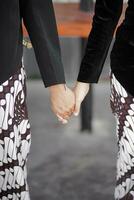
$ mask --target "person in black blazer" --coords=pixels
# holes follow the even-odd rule
[[[63,123],[67,123],[67,121],[71,115],[74,109],[75,99],[74,93],[67,87],[62,63],[58,36],[52,1],[50,0],[5,0],[0,2],[0,200],[9,199],[15,200],[19,199],[30,200],[29,189],[27,182],[27,174],[26,165],[31,143],[31,132],[26,101],[27,92],[26,85],[26,72],[22,61],[23,47],[22,42],[23,38],[22,29],[22,22],[24,22],[30,37],[34,49],[38,64],[44,84],[49,90],[50,95],[51,107],[56,116],[61,117]]]
[[[110,103],[112,111],[115,116],[117,124],[116,130],[118,150],[117,163],[116,183],[114,195],[115,200],[130,200],[134,199],[134,0],[128,0],[128,5],[126,10],[125,17],[121,25],[117,28],[115,40],[112,50],[110,54],[111,67],[110,72],[110,87],[111,85]],[[99,78],[113,37],[117,24],[121,15],[123,6],[123,0],[96,0],[95,7],[95,12],[93,18],[92,28],[88,40],[87,45],[84,56],[81,63],[80,70],[78,76],[77,81],[74,88],[75,98],[76,100],[74,113],[77,117],[80,111],[80,107],[83,100],[89,91],[90,89],[90,85],[94,83],[98,83]]]

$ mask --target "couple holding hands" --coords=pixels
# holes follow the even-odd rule
[[[44,85],[49,89],[50,95],[51,107],[54,113],[63,124],[67,123],[72,114],[76,116],[80,113],[81,104],[87,94],[90,90],[90,84],[98,82],[116,27],[122,12],[123,4],[123,0],[96,0],[95,7],[95,12],[93,18],[92,28],[88,38],[86,49],[82,60],[77,80],[73,88],[71,89],[67,87],[63,68],[55,18],[53,7],[52,0],[5,0],[1,2],[0,11],[0,22],[1,26],[0,35],[1,44],[0,49],[0,61],[1,65],[0,70],[0,200],[11,199],[15,200],[19,199],[30,200],[29,189],[27,182],[27,176],[26,163],[30,148],[31,142],[31,137],[30,124],[28,116],[26,98],[26,75],[24,67],[22,63],[23,48],[22,43],[23,36],[22,31],[22,19],[29,34],[34,50]],[[115,40],[110,56],[110,63],[111,67],[110,74],[111,92],[110,99],[111,109],[115,116],[117,124],[117,142],[118,148],[117,169],[116,184],[114,196],[115,200],[134,200],[134,83],[134,0],[129,0],[124,20],[117,29]]]

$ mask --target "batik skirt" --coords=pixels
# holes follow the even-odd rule
[[[15,74],[2,84],[0,86],[0,200],[30,200],[29,193],[29,188],[27,182],[27,173],[26,164],[30,148],[31,140],[30,125],[28,117],[27,107],[26,100],[27,91],[26,84],[26,75],[25,71],[24,66],[21,66]]]
[[[116,119],[116,124],[117,124],[116,128],[117,144],[118,149],[117,154],[117,162],[116,169],[117,167],[116,179],[116,183],[114,197],[115,195],[115,200],[134,200],[134,97],[126,91],[124,87],[121,85],[112,72],[111,71],[110,76],[111,84],[111,88],[110,103],[112,111]]]

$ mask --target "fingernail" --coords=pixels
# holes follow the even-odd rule
[[[57,114],[58,119],[63,120],[63,118],[59,115]]]
[[[64,120],[63,124],[67,124],[69,122],[65,121]]]
[[[75,116],[78,116],[78,113],[74,113]]]

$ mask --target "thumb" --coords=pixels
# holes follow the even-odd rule
[[[78,116],[80,112],[81,102],[80,101],[76,101],[74,111],[74,115],[77,116]]]

